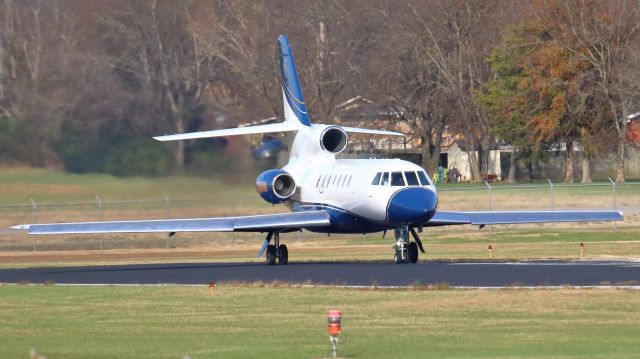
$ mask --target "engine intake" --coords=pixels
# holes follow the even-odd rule
[[[322,133],[320,137],[320,144],[323,150],[336,154],[342,152],[346,148],[348,141],[348,136],[346,132],[342,128],[335,126],[330,126],[325,129]]]
[[[273,170],[268,170],[259,175],[256,180],[256,190],[261,197],[266,201],[273,204],[279,204],[289,199],[294,193],[296,189],[296,185],[293,177],[286,172],[280,169],[271,169]]]

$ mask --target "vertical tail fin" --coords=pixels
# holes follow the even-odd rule
[[[296,69],[292,53],[289,44],[288,38],[284,35],[278,36],[281,77],[282,85],[285,121],[296,121],[305,126],[310,126],[311,124],[300,86]]]

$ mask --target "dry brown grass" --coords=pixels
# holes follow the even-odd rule
[[[168,248],[110,248],[115,243],[105,241],[103,250],[95,249],[97,241],[90,242],[94,249],[48,250],[33,251],[29,250],[0,252],[0,267],[58,266],[108,264],[186,262],[263,262],[265,258],[255,258],[260,245],[260,240],[248,238],[238,238],[235,242],[225,239],[214,241],[205,241],[194,239],[180,247]],[[579,238],[574,241],[554,240],[543,236],[540,241],[514,242],[487,239],[448,243],[441,239],[436,243],[426,243],[426,254],[421,255],[421,260],[486,260],[565,259],[573,260],[608,259],[640,259],[640,240],[586,242],[584,256],[580,257]],[[291,240],[285,241],[289,247],[290,261],[328,261],[391,260],[392,254],[391,246],[392,240],[382,243],[376,239],[373,244],[351,239],[317,239]],[[139,242],[148,244],[152,240],[140,234]],[[489,243],[493,248],[490,258],[488,250]],[[161,245],[157,238],[152,244]],[[136,241],[129,246],[136,246]],[[46,245],[39,243],[40,248]]]
[[[613,197],[611,187],[561,187],[554,190],[553,195],[547,188],[493,189],[491,195],[491,209],[496,210],[544,210],[551,209],[552,204],[555,209],[604,208],[610,209],[613,205]],[[449,210],[489,210],[489,192],[485,189],[478,189],[474,190],[447,190],[439,192],[439,208]],[[617,208],[632,207],[640,206],[640,185],[628,185],[619,189],[616,198],[616,204]]]

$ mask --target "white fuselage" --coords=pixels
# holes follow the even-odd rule
[[[377,224],[387,226],[389,201],[396,192],[409,187],[418,187],[431,192],[436,196],[436,188],[427,176],[428,183],[411,183],[410,179],[405,177],[404,173],[425,173],[421,167],[413,163],[398,159],[336,159],[335,154],[322,149],[320,143],[320,135],[329,125],[312,125],[298,131],[293,143],[289,163],[282,169],[293,177],[296,183],[296,193],[292,198],[292,203],[299,205],[303,209],[311,207],[331,208],[348,213]],[[402,184],[398,182],[392,184],[390,178],[391,173],[403,173]],[[387,174],[387,180],[383,183],[381,178],[373,184],[378,173]]]

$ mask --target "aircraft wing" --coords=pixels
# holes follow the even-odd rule
[[[238,135],[243,135],[267,133],[282,132],[295,131],[300,129],[289,122],[282,122],[278,123],[251,126],[235,128],[216,130],[196,132],[180,134],[156,136],[153,138],[159,141],[169,141],[191,139],[222,137]]]
[[[475,211],[465,212],[437,211],[433,218],[426,223],[425,226],[437,226],[466,224],[479,225],[508,224],[544,223],[559,222],[577,222],[600,221],[620,221],[624,219],[622,212],[611,210],[586,210],[584,211]]]
[[[330,225],[329,216],[325,210],[263,215],[233,217],[186,219],[152,220],[122,221],[40,224],[21,225],[11,228],[27,230],[29,234],[78,234],[101,233],[162,233],[185,232],[265,232],[271,230],[277,230],[296,229],[310,227],[321,227]]]
[[[348,132],[353,133],[360,133],[364,134],[381,135],[401,136],[405,136],[405,134],[398,132],[383,130],[366,129],[362,128],[344,127],[341,126],[341,128]]]

